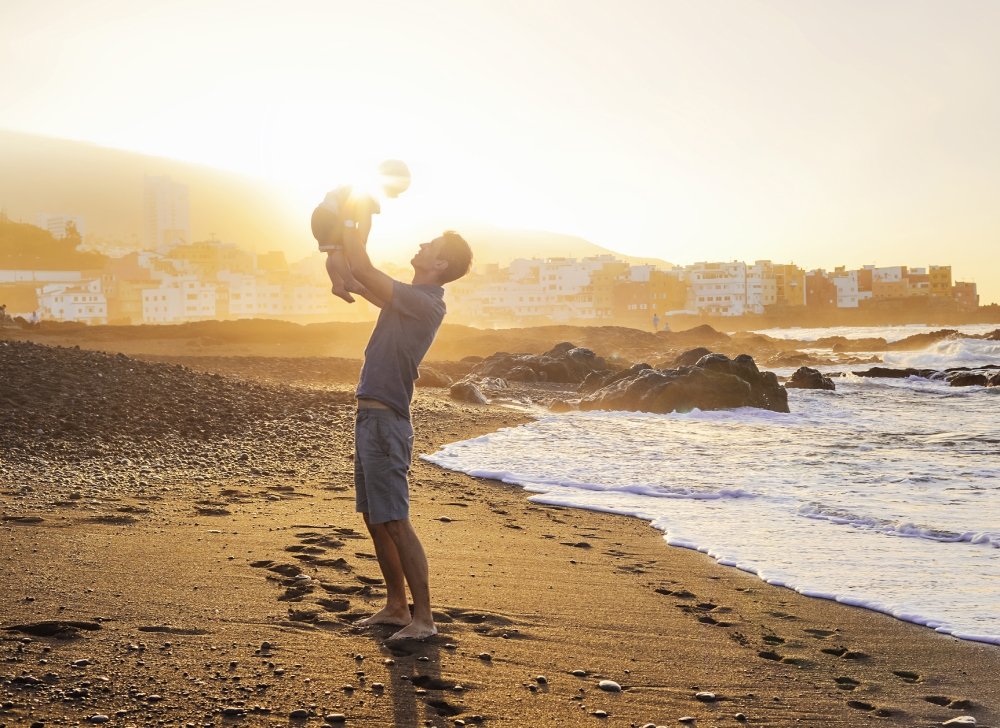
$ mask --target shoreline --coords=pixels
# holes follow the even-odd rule
[[[152,724],[166,716],[217,724],[225,707],[248,709],[241,725],[271,725],[297,711],[344,713],[350,725],[452,725],[455,718],[482,725],[608,724],[618,726],[675,724],[679,717],[694,716],[696,725],[729,724],[742,712],[750,725],[938,724],[959,715],[975,715],[981,725],[997,722],[1000,651],[993,646],[959,641],[872,611],[808,597],[718,564],[705,554],[667,546],[661,535],[635,518],[531,504],[521,487],[455,473],[415,459],[413,518],[431,558],[433,602],[441,634],[423,643],[386,644],[387,629],[356,630],[345,623],[378,607],[377,571],[342,472],[324,481],[252,478],[223,500],[230,515],[200,515],[197,504],[204,494],[184,474],[170,476],[171,500],[141,500],[150,511],[128,525],[77,518],[59,528],[7,521],[0,560],[10,565],[12,547],[22,546],[17,566],[33,576],[5,591],[3,627],[49,619],[88,621],[100,615],[99,629],[72,641],[34,636],[22,654],[15,648],[21,632],[3,631],[3,652],[23,662],[7,665],[5,682],[24,671],[43,680],[44,690],[7,684],[16,704],[57,687],[66,693],[107,676],[107,694],[0,713],[0,722],[23,717],[42,722],[128,710],[115,724]],[[422,391],[418,397],[418,449],[424,451],[457,437],[474,438],[520,418],[509,411],[460,405]],[[319,577],[321,588],[298,596],[285,574],[254,564],[289,565],[309,547],[329,550],[329,566],[298,565]],[[625,691],[608,694],[596,687],[600,678],[617,681]],[[156,701],[134,697],[150,682],[161,699]],[[265,640],[273,645],[266,660],[256,651]],[[68,667],[77,658],[97,663],[82,669]],[[696,692],[714,692],[714,702],[699,701]],[[243,479],[218,484],[226,493]]]
[[[391,628],[354,629],[351,622],[378,609],[383,593],[370,542],[354,509],[350,463],[353,411],[346,385],[327,382],[327,391],[269,384],[268,370],[239,392],[302,400],[287,416],[249,408],[231,415],[242,429],[235,435],[110,440],[98,452],[83,438],[75,456],[6,452],[0,465],[0,558],[6,587],[0,594],[3,705],[0,725],[68,724],[105,714],[113,725],[321,725],[323,715],[344,714],[346,725],[453,726],[615,725],[673,725],[690,716],[696,725],[759,726],[937,725],[961,715],[976,716],[979,726],[1000,724],[1000,648],[963,641],[876,612],[803,595],[718,563],[704,553],[668,546],[661,534],[637,518],[532,503],[522,487],[445,470],[418,458],[442,445],[529,421],[522,412],[499,405],[466,405],[449,400],[446,390],[418,389],[414,402],[415,443],[411,515],[431,562],[432,603],[441,634],[420,643],[387,643]],[[163,366],[150,369],[155,382],[215,382],[211,376]],[[606,692],[597,686],[604,679],[616,681],[623,692]],[[52,620],[65,626],[57,636],[38,625]]]

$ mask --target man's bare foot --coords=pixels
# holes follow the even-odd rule
[[[353,626],[368,626],[378,624],[386,624],[404,627],[411,624],[411,617],[408,609],[404,611],[398,611],[390,610],[386,607],[370,617],[355,621]]]
[[[437,634],[436,626],[431,622],[429,625],[412,622],[410,624],[388,638],[390,640],[415,639],[423,639]]]
[[[345,288],[341,285],[342,286],[333,286],[330,291],[335,295],[341,298],[349,303],[353,303],[356,301]]]

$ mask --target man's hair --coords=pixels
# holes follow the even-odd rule
[[[473,255],[471,248],[464,238],[452,229],[443,233],[444,242],[438,253],[438,258],[444,260],[448,263],[448,267],[439,274],[438,282],[442,285],[457,280],[468,273],[472,265]]]

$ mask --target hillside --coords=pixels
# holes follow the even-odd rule
[[[215,168],[79,142],[0,130],[0,205],[14,221],[34,224],[36,213],[83,215],[87,234],[124,241],[141,240],[143,175],[168,175],[190,187],[192,237],[206,240],[212,232],[223,242],[234,243],[252,251],[284,250],[291,259],[301,258],[315,249],[308,219],[300,219],[301,206],[287,190],[258,179]],[[377,261],[408,262],[417,242],[428,239],[448,228],[458,229],[472,245],[477,262],[506,264],[518,257],[580,257],[614,253],[579,237],[536,230],[505,229],[478,220],[453,218],[431,221],[378,238]],[[670,264],[658,259],[617,256],[637,265],[648,261],[664,267]]]
[[[79,234],[60,239],[55,238],[50,232],[30,224],[13,222],[0,211],[0,270],[47,270],[70,271],[99,268],[103,267],[107,260],[105,256],[96,253],[82,252],[75,250],[81,241]]]

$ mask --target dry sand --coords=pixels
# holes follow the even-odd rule
[[[415,458],[412,474],[412,520],[429,553],[438,636],[423,642],[386,643],[392,628],[357,629],[350,622],[377,609],[384,594],[372,548],[352,507],[350,380],[291,387],[261,370],[254,385],[225,371],[242,400],[226,415],[230,433],[216,435],[215,420],[189,424],[184,437],[155,435],[155,422],[95,408],[92,421],[114,433],[115,416],[153,429],[94,441],[83,432],[7,441],[0,469],[0,652],[3,656],[0,726],[69,725],[102,714],[114,725],[321,725],[326,715],[342,714],[349,726],[442,726],[675,725],[688,716],[696,726],[759,726],[937,725],[961,715],[976,716],[980,726],[1000,724],[1000,647],[965,642],[870,611],[803,596],[717,564],[706,555],[666,546],[659,534],[635,519],[530,504],[520,488],[449,472]],[[423,389],[413,402],[417,453],[528,420],[523,411],[495,405],[478,407],[451,402],[445,390]],[[186,369],[150,367],[165,389],[188,386],[193,400],[220,383],[191,369],[211,370],[211,362],[191,359]],[[52,355],[87,357],[96,373],[138,362],[61,349]],[[8,370],[36,350],[9,346],[0,365]],[[262,405],[281,396],[294,404],[286,414]],[[622,693],[599,689],[601,679],[619,683]],[[316,364],[292,361],[276,372]],[[239,365],[252,376],[252,356]]]

